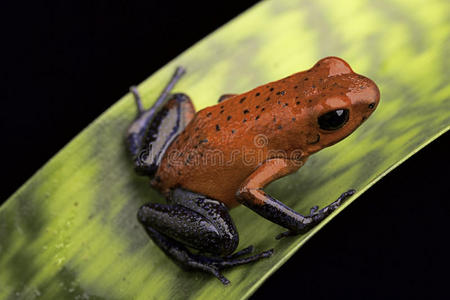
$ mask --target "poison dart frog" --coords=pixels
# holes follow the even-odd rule
[[[170,92],[186,70],[179,67],[152,107],[145,111],[136,87],[130,89],[134,96],[139,114],[127,131],[127,145],[137,172],[150,177],[152,186],[166,197],[167,204],[151,203],[145,204],[138,210],[137,217],[152,240],[171,258],[184,267],[202,270],[215,276],[225,285],[230,281],[221,273],[222,269],[252,262],[271,256],[273,249],[249,256],[253,250],[251,246],[233,254],[239,243],[238,233],[228,210],[242,204],[263,217],[287,229],[287,231],[278,235],[277,239],[306,232],[339,207],[341,203],[356,191],[350,190],[344,193],[335,201],[319,210],[317,206],[313,207],[308,215],[302,215],[268,194],[262,189],[270,182],[297,171],[313,153],[338,142],[350,134],[366,120],[377,107],[380,96],[379,89],[372,80],[353,72],[348,63],[338,57],[327,57],[320,60],[310,69],[258,87],[242,94],[227,94],[221,97],[217,104],[195,112],[194,106],[187,94]]]

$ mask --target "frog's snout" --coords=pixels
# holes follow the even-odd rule
[[[350,98],[354,106],[357,110],[362,116],[363,121],[368,118],[377,107],[380,100],[380,92],[378,87],[373,81],[368,78],[364,77],[362,81],[361,79],[357,84],[357,85],[352,91]]]
[[[366,100],[367,108],[372,111],[377,107],[380,99],[380,92],[378,87],[372,80],[368,79],[366,80],[368,81],[367,88],[367,95],[368,93]]]

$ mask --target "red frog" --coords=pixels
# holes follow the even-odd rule
[[[367,119],[377,107],[380,97],[379,90],[373,81],[352,71],[351,67],[342,59],[335,57],[328,57],[319,61],[310,69],[261,86],[239,95],[229,94],[220,97],[218,104],[196,112],[188,96],[180,93],[170,94],[171,89],[184,73],[184,69],[178,68],[169,83],[153,106],[147,110],[143,109],[138,92],[135,88],[131,89],[135,97],[139,114],[128,130],[127,141],[137,172],[150,177],[152,186],[162,193],[167,199],[167,204],[148,203],[138,210],[138,219],[154,242],[170,257],[185,267],[202,270],[211,273],[225,284],[230,282],[221,273],[221,269],[256,261],[271,256],[273,249],[252,256],[241,257],[253,251],[252,245],[234,254],[239,242],[238,233],[228,211],[239,204],[244,205],[263,217],[289,230],[278,235],[277,239],[306,232],[339,207],[341,203],[356,191],[350,190],[344,193],[334,202],[319,210],[317,206],[313,207],[309,215],[302,215],[264,192],[263,188],[271,182],[296,171],[302,166],[310,155],[345,138]],[[211,254],[209,256],[192,253],[186,246]]]

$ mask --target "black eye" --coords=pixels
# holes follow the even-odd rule
[[[349,117],[349,111],[346,109],[339,109],[324,114],[319,117],[318,119],[318,123],[321,129],[328,130],[328,131],[335,130],[340,128],[348,121]]]

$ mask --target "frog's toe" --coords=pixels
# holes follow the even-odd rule
[[[222,257],[212,257],[200,255],[193,254],[189,255],[190,259],[186,263],[187,266],[195,269],[199,269],[209,273],[213,275],[221,281],[224,285],[228,285],[230,282],[221,272],[223,269],[245,264],[250,263],[257,261],[261,259],[270,257],[273,253],[273,249],[268,250],[249,257],[241,258],[236,258],[249,253],[253,251],[253,246],[250,246],[232,255],[221,258]]]
[[[357,192],[353,189],[351,189],[341,194],[336,201],[335,201],[326,207],[320,210],[320,213],[324,213],[328,215],[329,214],[335,210],[346,200],[356,193]]]
[[[200,262],[196,261],[192,261],[192,263],[191,267],[195,268],[196,269],[200,269],[207,272],[211,274],[221,281],[224,285],[228,285],[230,282],[220,271],[220,269],[216,266],[205,263]]]
[[[274,238],[277,240],[279,240],[286,237],[293,236],[300,234],[302,232],[292,231],[294,230],[290,230],[283,232],[279,234]]]
[[[317,212],[319,207],[316,205],[317,206],[313,206],[310,210],[310,215],[312,215]]]
[[[230,259],[231,259],[239,257],[253,252],[254,248],[253,245],[251,245],[233,254],[229,255],[223,258]]]
[[[273,249],[267,250],[249,257],[241,258],[237,258],[237,256],[241,256],[250,252],[252,252],[247,249],[253,250],[253,249],[252,245],[238,252],[234,255],[231,257],[226,257],[218,261],[214,262],[213,261],[213,265],[218,266],[220,269],[249,263],[257,261],[261,259],[270,257],[273,253],[274,251]],[[242,252],[247,251],[244,253]]]
[[[356,192],[356,190],[355,189],[351,189],[347,191],[343,193],[342,193],[338,199],[338,201],[342,202],[349,198],[351,196],[355,194]]]

